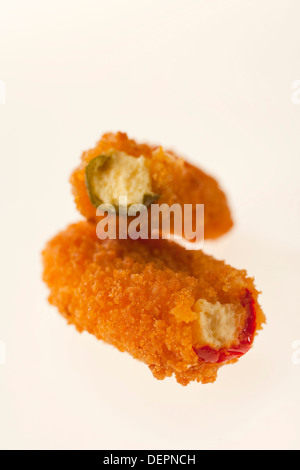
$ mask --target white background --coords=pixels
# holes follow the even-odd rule
[[[0,340],[6,342],[7,365],[0,365],[0,448],[185,449],[300,448],[300,365],[292,345],[300,336],[300,184],[300,106],[292,102],[292,83],[300,78],[300,2],[296,0],[180,0],[32,1],[0,0],[0,79],[6,83],[6,104],[0,105],[1,205],[1,232],[0,261],[1,271]],[[80,217],[75,209],[68,179],[83,150],[93,146],[103,132],[123,130],[133,137],[173,148],[218,178],[229,196],[236,224],[233,232],[216,242],[206,243],[205,250],[237,267],[246,268],[262,291],[261,302],[269,323],[256,340],[254,348],[235,365],[221,368],[216,384],[179,386],[174,379],[156,382],[145,365],[86,334],[79,335],[47,302],[47,289],[42,283],[40,253],[47,239]]]

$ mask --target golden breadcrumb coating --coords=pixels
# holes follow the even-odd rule
[[[247,272],[237,270],[198,251],[188,251],[166,240],[108,240],[102,241],[97,238],[95,224],[88,222],[81,222],[70,226],[49,241],[43,253],[44,271],[43,278],[50,290],[49,302],[58,308],[61,314],[80,331],[84,330],[128,353],[147,364],[156,378],[161,379],[175,374],[177,381],[186,386],[192,379],[203,383],[214,382],[221,363],[208,363],[199,358],[197,352],[197,313],[193,307],[197,299],[204,299],[209,302],[214,303],[241,305],[246,293],[250,293],[255,313],[255,332],[260,329],[265,318],[257,302],[258,291],[254,287],[253,280],[245,276]]]
[[[162,147],[139,144],[128,138],[126,134],[119,132],[104,134],[93,149],[83,152],[80,165],[73,172],[70,179],[75,200],[76,206],[83,216],[91,220],[100,220],[100,216],[96,217],[96,209],[90,201],[85,180],[85,169],[91,160],[111,150],[120,151],[134,157],[144,156],[149,165],[153,193],[158,194],[157,204],[181,204],[192,204],[194,212],[197,204],[204,204],[205,208],[204,220],[205,228],[205,238],[216,238],[230,230],[233,224],[226,197],[215,179],[176,155],[171,151],[166,151]],[[149,227],[151,226],[149,219]]]

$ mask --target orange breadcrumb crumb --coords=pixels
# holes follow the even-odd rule
[[[49,301],[58,308],[61,314],[80,331],[84,330],[128,353],[147,364],[155,377],[161,379],[175,374],[177,381],[184,386],[193,380],[204,383],[214,382],[219,368],[222,364],[205,362],[199,358],[196,352],[197,344],[196,330],[197,314],[192,308],[196,301],[201,298],[208,301],[241,305],[245,292],[251,293],[256,318],[255,332],[260,329],[265,317],[257,302],[258,291],[254,287],[253,280],[247,277],[245,271],[237,270],[198,251],[188,251],[166,240],[108,240],[102,241],[97,238],[95,224],[90,222],[80,222],[69,227],[49,241],[43,253],[44,271],[43,277],[50,289]]]
[[[171,151],[166,151],[162,147],[139,144],[128,138],[125,133],[119,132],[115,134],[111,133],[104,134],[101,139],[93,149],[83,152],[80,166],[73,171],[70,179],[75,200],[76,206],[83,216],[91,220],[100,220],[101,216],[96,217],[96,209],[92,204],[89,198],[85,182],[85,169],[89,161],[111,149],[124,152],[134,157],[144,156],[150,163],[150,170],[153,192],[160,195],[156,203],[172,205],[176,203],[181,205],[186,204],[192,204],[195,212],[195,204],[205,204],[204,222],[206,238],[216,238],[230,230],[233,224],[226,197],[215,179],[176,155]],[[152,226],[149,219],[148,227]],[[128,222],[133,219],[129,217]]]

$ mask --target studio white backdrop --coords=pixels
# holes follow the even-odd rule
[[[300,61],[300,2],[295,0],[174,0],[36,1],[0,0],[0,97],[1,221],[0,267],[1,271],[0,322],[0,448],[179,449],[300,448],[300,305],[299,298],[300,270]],[[251,351],[235,365],[222,368],[216,383],[209,385],[191,384],[184,389],[173,380],[155,381],[145,365],[86,334],[80,335],[47,304],[47,290],[41,281],[41,251],[46,241],[59,230],[81,218],[74,206],[68,179],[83,150],[93,146],[103,132],[122,130],[134,138],[164,145],[177,151],[215,176],[227,192],[234,215],[235,229],[217,242],[205,242],[205,251],[239,268],[246,268],[262,292],[261,301],[268,322]]]

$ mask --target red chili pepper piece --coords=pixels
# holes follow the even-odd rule
[[[219,350],[206,346],[199,348],[193,348],[200,360],[201,360],[207,363],[221,363],[238,358],[248,352],[252,345],[256,326],[256,319],[255,302],[251,293],[247,288],[245,294],[241,300],[241,304],[246,308],[247,316],[245,327],[242,331],[239,336],[237,345],[230,348],[223,348]]]

